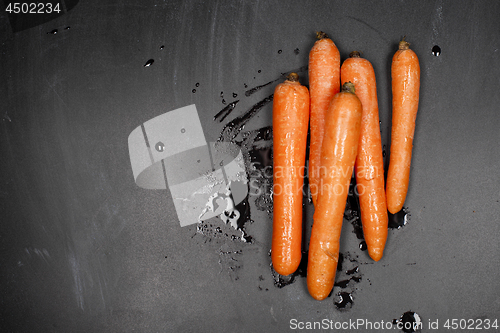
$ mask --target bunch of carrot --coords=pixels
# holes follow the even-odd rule
[[[318,32],[316,41],[309,54],[309,89],[300,84],[297,73],[290,74],[286,81],[276,87],[273,102],[273,203],[273,220],[272,257],[273,266],[278,274],[288,275],[296,271],[301,261],[303,180],[305,170],[307,133],[310,129],[310,145],[308,174],[311,193],[315,209],[310,241],[307,274],[308,289],[312,297],[318,300],[324,299],[332,292],[339,255],[340,237],[344,212],[351,178],[354,171],[358,188],[363,230],[370,257],[376,261],[381,260],[387,239],[388,212],[395,214],[402,208],[407,193],[415,122],[419,99],[420,71],[418,59],[404,39],[399,43],[399,48],[393,57],[391,69],[393,103],[390,157],[387,179],[385,184],[375,73],[370,62],[354,52],[341,64],[340,54],[334,42],[324,32]]]

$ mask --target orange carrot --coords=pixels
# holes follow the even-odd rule
[[[288,275],[296,271],[301,261],[303,180],[305,168],[306,149],[309,120],[309,92],[307,88],[299,83],[297,73],[291,73],[285,82],[278,85],[275,89],[273,100],[273,228],[271,257],[275,271],[282,275]]]
[[[355,167],[356,185],[359,198],[363,231],[369,254],[372,259],[377,261],[382,258],[388,232],[388,218],[384,180],[384,170],[378,108],[378,104],[375,73],[373,67],[369,61],[360,57],[359,51],[351,53],[349,58],[344,61],[341,67],[341,77],[342,83],[351,82],[355,85],[356,93],[362,104],[363,110],[360,139]]]
[[[321,149],[324,133],[324,129],[325,115],[332,97],[340,91],[340,53],[333,41],[323,32],[317,32],[317,39],[309,54],[309,63],[308,67],[309,75],[310,105],[310,140],[309,163],[309,182],[313,203],[316,204],[317,198],[317,193],[320,187],[319,180],[319,169],[321,162]]]
[[[392,123],[390,157],[387,179],[386,188],[387,205],[389,212],[394,214],[401,210],[405,201],[408,189],[414,132],[419,100],[420,76],[420,69],[418,57],[413,50],[409,49],[410,44],[403,39],[399,44],[399,50],[394,54],[391,67],[393,104],[392,111]]]
[[[322,146],[320,176],[322,185],[318,194],[310,240],[307,274],[307,284],[309,292],[313,298],[320,300],[325,299],[332,290],[334,283],[339,254],[339,246],[343,217],[351,178],[357,153],[360,132],[362,111],[362,104],[354,92],[354,84],[347,83],[342,86],[342,91],[334,96],[329,107],[325,122],[325,134]]]

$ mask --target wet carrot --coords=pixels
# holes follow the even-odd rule
[[[276,272],[282,275],[288,275],[296,271],[301,261],[302,229],[302,216],[303,182],[305,167],[307,136],[309,121],[309,92],[307,88],[300,84],[296,73],[291,73],[285,82],[279,84],[275,89],[273,100],[273,222],[272,249],[271,255],[273,266]]]
[[[316,204],[317,198],[317,193],[320,186],[319,181],[319,169],[321,162],[321,148],[324,135],[324,128],[325,114],[328,108],[330,102],[334,95],[340,91],[340,53],[333,41],[323,32],[317,32],[317,39],[309,54],[309,62],[308,69],[309,73],[310,107],[310,131],[309,168],[309,182],[313,203]]]
[[[352,52],[349,58],[344,61],[341,67],[341,83],[351,82],[355,85],[356,93],[362,104],[363,108],[360,139],[355,167],[356,187],[358,193],[361,213],[361,218],[364,236],[370,257],[377,262],[382,258],[388,234],[388,218],[384,180],[384,168],[379,119],[379,115],[377,94],[375,73],[372,65],[368,60],[361,58],[359,52]]]
[[[320,300],[325,299],[332,290],[334,283],[339,254],[339,244],[344,212],[351,178],[357,153],[360,133],[362,110],[362,104],[354,92],[354,86],[351,82],[343,85],[342,91],[334,96],[329,107],[325,121],[325,134],[322,146],[320,176],[322,185],[318,196],[314,214],[309,249],[307,276],[307,284],[309,292],[313,298]]]
[[[415,124],[419,101],[420,75],[420,68],[418,58],[414,51],[409,48],[410,44],[403,39],[399,44],[399,49],[393,56],[391,68],[392,82],[392,122],[390,156],[386,187],[387,206],[390,213],[394,214],[401,210],[405,201],[408,190]]]

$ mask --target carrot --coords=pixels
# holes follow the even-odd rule
[[[362,103],[363,109],[360,139],[355,166],[356,186],[359,198],[363,231],[369,254],[373,260],[378,261],[382,258],[388,232],[388,218],[384,180],[384,170],[377,97],[376,80],[373,67],[369,61],[360,57],[359,51],[351,53],[349,58],[344,61],[341,67],[341,83],[352,82],[356,90],[356,94]]]
[[[394,214],[401,210],[405,201],[408,189],[409,181],[414,132],[419,100],[420,76],[420,69],[418,57],[413,50],[409,49],[410,44],[403,39],[399,44],[399,50],[394,54],[391,67],[392,83],[392,122],[390,156],[386,187],[387,204],[389,212]]]
[[[276,272],[282,275],[288,275],[296,271],[301,261],[302,229],[302,218],[303,180],[305,168],[306,149],[309,120],[309,92],[307,88],[299,83],[297,73],[291,73],[285,82],[279,84],[275,89],[273,100],[273,224],[272,247],[271,255],[273,266]]]
[[[317,32],[317,39],[309,54],[309,63],[308,67],[309,77],[310,103],[310,139],[309,162],[309,182],[313,203],[316,204],[317,198],[317,193],[320,187],[319,180],[319,169],[321,162],[321,148],[324,135],[324,127],[325,115],[332,97],[340,91],[340,53],[333,41],[323,32]]]
[[[309,292],[313,298],[320,300],[325,299],[332,290],[334,283],[339,254],[339,246],[343,217],[352,173],[357,153],[360,132],[362,111],[362,104],[354,92],[354,84],[347,83],[342,86],[342,91],[334,96],[329,107],[325,121],[325,134],[321,154],[321,161],[320,176],[322,185],[318,197],[313,218],[314,220],[310,238],[307,274],[307,284]]]

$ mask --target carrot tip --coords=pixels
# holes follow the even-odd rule
[[[317,31],[316,34],[316,38],[319,40],[327,38],[329,38],[329,37],[325,32],[321,31]]]
[[[354,51],[350,53],[349,56],[351,58],[361,58],[361,53],[358,51]]]
[[[383,256],[383,251],[370,251],[369,249],[369,256],[376,262],[378,262]]]
[[[299,80],[299,75],[297,73],[293,72],[291,73],[285,78],[289,81],[294,82],[298,82]]]
[[[355,93],[355,87],[353,83],[351,82],[345,82],[342,86],[342,87],[341,91],[344,92]]]

